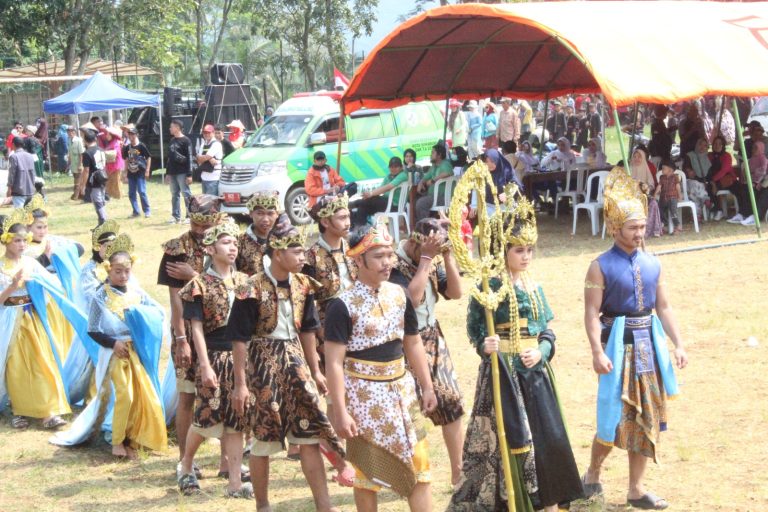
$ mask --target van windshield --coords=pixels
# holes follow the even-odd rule
[[[280,115],[271,117],[249,140],[247,144],[248,147],[260,147],[280,145],[295,145],[308,124],[313,117],[309,115]]]

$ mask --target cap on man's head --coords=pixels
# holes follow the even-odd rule
[[[322,151],[318,151],[314,153],[313,159],[316,160],[326,160],[326,154]]]

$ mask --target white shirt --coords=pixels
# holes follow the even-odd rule
[[[267,336],[276,339],[292,339],[298,336],[293,319],[293,312],[291,298],[278,298],[277,324],[275,330]],[[272,276],[270,266],[265,266],[264,271],[266,275],[277,288],[277,280]],[[291,275],[289,274],[288,282],[291,282]],[[278,297],[280,296],[279,292]]]
[[[575,164],[575,156],[573,152],[569,150],[567,152],[563,152],[558,149],[556,149],[543,158],[541,162],[541,167],[551,171],[560,170],[565,170],[571,167]],[[558,158],[555,161],[554,157]],[[564,163],[566,164],[564,168]]]
[[[203,140],[198,150],[198,155],[211,155],[217,161],[214,165],[214,170],[210,172],[201,172],[201,179],[204,181],[218,181],[220,177],[221,167],[221,162],[224,158],[222,145],[217,139],[212,139],[209,147],[207,151],[204,151],[204,147],[208,143]]]

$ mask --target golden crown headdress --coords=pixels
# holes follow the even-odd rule
[[[516,184],[510,183],[505,186],[505,203],[492,217],[491,222],[498,222],[502,224],[498,228],[502,234],[504,246],[510,245],[515,246],[528,246],[536,244],[538,237],[537,224],[534,206],[528,198],[521,194]]]
[[[205,246],[209,246],[215,244],[218,239],[223,235],[229,235],[236,238],[240,235],[240,227],[231,219],[230,219],[206,230],[204,236],[202,243]]]
[[[113,241],[118,235],[120,230],[120,226],[118,222],[114,220],[107,220],[92,230],[92,245],[94,248],[98,247],[100,243],[102,243],[106,241]],[[114,235],[108,240],[103,240],[100,242],[99,240],[105,233],[111,233]]]
[[[36,192],[29,201],[23,208],[31,215],[38,210],[44,212],[45,216],[50,216],[50,212],[48,208],[47,210],[46,203],[44,197],[40,194]]]
[[[268,246],[274,250],[283,250],[291,247],[300,246],[304,246],[306,242],[306,234],[292,225],[287,215],[283,212],[275,223],[268,237]]]
[[[279,201],[279,193],[276,191],[259,191],[254,193],[248,201],[246,205],[249,211],[251,212],[257,209],[275,210],[280,212]]]
[[[217,224],[224,221],[228,217],[226,213],[222,212],[206,213],[198,213],[191,213],[189,214],[191,222],[202,225],[209,224]]]
[[[647,218],[648,205],[646,195],[642,193],[638,184],[627,172],[624,168],[616,166],[610,172],[605,180],[603,196],[604,200],[604,214],[607,231],[613,235],[629,220],[643,220]]]
[[[123,252],[127,253],[133,261],[134,257],[134,245],[130,237],[127,233],[122,233],[108,246],[105,252],[105,261],[107,261],[115,254]]]
[[[22,208],[17,208],[4,218],[2,225],[2,234],[0,237],[0,242],[7,245],[16,235],[10,232],[11,228],[16,225],[19,224],[23,225],[26,231],[27,226],[32,223],[32,216],[28,211]],[[27,242],[31,241],[31,233],[27,233]]]
[[[312,209],[312,217],[318,220],[321,218],[327,218],[332,216],[339,210],[349,208],[349,198],[346,192],[342,194],[331,196],[325,196],[319,199],[315,206]]]

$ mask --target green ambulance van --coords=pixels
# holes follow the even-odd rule
[[[317,151],[325,151],[330,167],[338,169],[337,158],[339,135],[340,93],[334,92],[301,93],[283,103],[263,126],[249,138],[245,146],[228,156],[223,162],[219,188],[223,201],[223,211],[233,214],[247,214],[246,202],[256,191],[277,190],[288,214],[294,224],[309,224],[308,199],[303,186],[305,177],[313,162],[313,154]],[[357,182],[360,191],[377,185],[388,172],[388,160],[395,155],[401,157],[407,148],[415,149],[418,165],[428,165],[432,147],[443,136],[443,116],[434,102],[419,102],[390,109],[357,111],[345,117],[341,145],[342,164],[341,176],[347,183]]]

